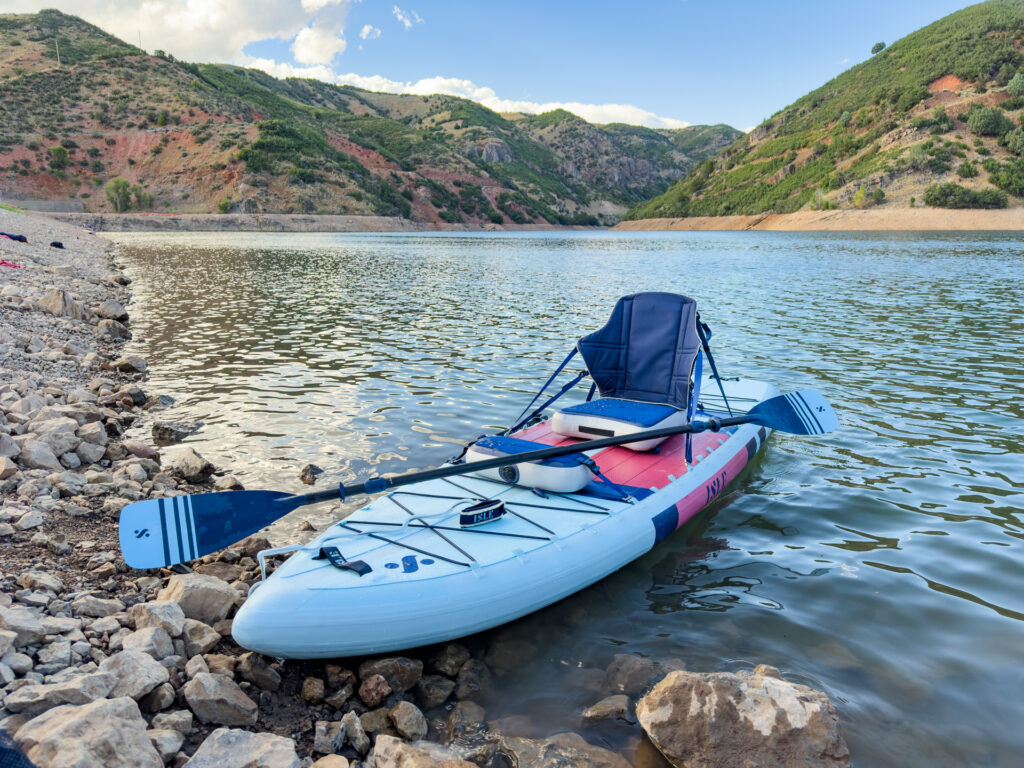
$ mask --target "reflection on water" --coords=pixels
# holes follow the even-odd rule
[[[715,508],[635,563],[586,591],[499,631],[526,641],[535,650],[488,704],[489,716],[528,714],[546,732],[576,728],[577,713],[600,697],[585,684],[619,652],[635,653],[701,670],[735,669],[765,662],[833,696],[857,766],[1016,765],[1023,750],[1020,695],[1024,687],[1024,411],[1022,357],[1024,274],[1020,237],[996,234],[541,233],[461,235],[125,235],[123,255],[134,281],[133,346],[153,367],[149,389],[178,399],[168,416],[206,423],[191,443],[252,486],[298,491],[297,469],[312,460],[334,481],[436,465],[466,439],[509,422],[577,336],[602,324],[618,296],[642,289],[694,294],[715,331],[716,353],[728,375],[757,376],[790,388],[817,387],[837,406],[843,426],[837,434],[812,439],[774,435],[765,454]],[[617,749],[632,749],[637,730],[625,724],[586,734]],[[325,506],[296,514],[325,521],[338,512]],[[278,540],[295,536],[295,519],[275,529]]]

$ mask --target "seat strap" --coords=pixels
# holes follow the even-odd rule
[[[709,343],[712,333],[710,328],[706,323],[702,322],[698,313],[696,317],[696,327],[703,349],[707,356],[713,375],[717,382],[729,415],[732,417],[733,413],[725,392],[723,383],[712,355]]]
[[[599,466],[593,458],[582,455],[578,461],[582,465],[586,467],[601,481],[605,483],[617,493],[622,500],[631,504],[635,503],[635,499],[627,493],[619,486],[602,473]]]
[[[546,401],[539,407],[535,409],[532,407],[576,354],[579,350],[575,347],[561,363],[517,418],[513,425],[500,434],[507,435],[517,431],[542,412],[554,402],[577,384],[585,377],[590,374],[586,371],[582,372]]]
[[[698,406],[702,376],[702,351],[698,350],[695,362],[694,373],[694,380],[687,412],[687,423],[692,423],[694,417]],[[687,433],[685,440],[685,459],[688,465],[692,463],[692,441],[693,433]]]

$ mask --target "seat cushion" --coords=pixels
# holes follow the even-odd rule
[[[589,439],[626,435],[642,431],[686,424],[687,420],[686,413],[671,406],[608,398],[600,398],[569,407],[556,412],[551,421],[551,430],[560,435]],[[646,451],[652,449],[668,438],[655,438],[622,445],[634,451]]]
[[[481,477],[543,490],[564,493],[574,493],[584,488],[592,479],[594,473],[580,462],[587,457],[579,453],[545,459],[540,461],[506,465],[473,473]],[[470,463],[549,448],[553,446],[506,436],[488,436],[480,439],[468,448],[465,457],[466,463]]]

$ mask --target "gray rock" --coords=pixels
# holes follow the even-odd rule
[[[161,713],[154,716],[152,722],[153,729],[171,729],[175,730],[187,736],[192,730],[193,726],[193,714],[187,710],[179,710],[174,712]]]
[[[123,637],[122,646],[126,651],[131,650],[138,651],[146,654],[158,661],[172,655],[174,651],[170,636],[162,627],[146,627]]]
[[[424,675],[417,683],[416,690],[425,708],[430,709],[439,706],[445,702],[455,689],[455,682],[446,677],[438,675]]]
[[[218,728],[210,734],[189,761],[185,763],[184,768],[300,768],[300,761],[296,753],[294,743],[291,739],[267,733],[251,733],[240,729]]]
[[[629,695],[636,695],[644,691],[652,680],[658,676],[661,670],[657,663],[649,659],[628,654],[616,654],[606,670],[606,674],[609,687],[612,691]]]
[[[58,289],[47,291],[38,303],[40,309],[53,315],[70,317],[83,322],[89,318],[89,313],[82,304],[70,298],[66,291]]]
[[[337,721],[317,721],[315,726],[313,751],[323,754],[331,754],[340,752],[344,744],[346,732],[344,723]]]
[[[535,768],[561,766],[586,766],[590,768],[630,768],[630,763],[618,753],[587,743],[580,735],[573,733],[561,733],[542,739],[532,739],[517,737],[507,737],[502,740],[502,751],[509,755],[515,765],[525,768]]]
[[[180,442],[197,430],[197,426],[170,422],[155,422],[152,427],[151,434],[156,445],[163,446],[175,444]]]
[[[48,590],[55,593],[60,593],[63,589],[63,584],[60,579],[48,572],[33,569],[23,572],[17,579],[18,584],[24,588],[29,589],[39,589]]]
[[[318,475],[322,474],[324,470],[316,465],[312,464],[307,464],[301,469],[299,476],[300,481],[307,485],[311,485],[315,484]]]
[[[190,483],[198,483],[204,481],[212,474],[215,469],[214,465],[200,455],[190,447],[184,447],[177,455],[169,465],[169,469],[177,474]]]
[[[423,664],[422,660],[403,657],[391,657],[366,661],[359,666],[359,678],[364,681],[375,675],[380,675],[384,677],[392,691],[404,692],[415,685],[422,675],[423,669]]]
[[[132,606],[129,612],[137,630],[149,627],[160,627],[172,638],[179,637],[183,631],[185,616],[179,604],[172,600],[157,600]]]
[[[349,711],[342,718],[341,723],[345,731],[346,739],[352,748],[361,755],[365,755],[370,747],[370,740],[362,726],[359,716],[353,711]]]
[[[165,763],[170,761],[180,749],[184,741],[185,736],[181,733],[172,729],[151,729],[147,731],[147,735],[154,748]]]
[[[171,706],[174,702],[176,697],[174,686],[169,682],[158,686],[139,700],[141,710],[147,713],[152,713],[159,712]]]
[[[106,446],[82,441],[75,450],[75,451],[83,465],[90,465],[99,462],[104,456],[106,452]]]
[[[16,742],[38,768],[163,768],[163,762],[146,735],[146,724],[135,702],[128,697],[102,699],[81,706],[65,705],[54,708],[40,715],[19,728],[15,736]]]
[[[472,768],[475,764],[461,759],[456,751],[428,742],[419,742],[412,745],[392,736],[381,734],[377,737],[373,752],[372,761],[373,768],[438,768],[443,765],[447,768]]]
[[[199,673],[182,688],[183,692],[190,707],[201,722],[221,725],[252,725],[257,721],[258,707],[238,686],[234,681],[224,676],[210,673]]]
[[[97,618],[110,616],[125,610],[125,605],[119,599],[106,599],[88,595],[79,598],[72,602],[72,610],[75,615],[82,616],[97,617]]]
[[[204,657],[200,655],[195,655],[190,658],[186,664],[185,669],[185,674],[188,679],[194,678],[197,674],[204,673],[209,673],[210,669]]]
[[[5,456],[0,456],[0,481],[6,480],[16,475],[19,471],[19,467],[12,459]]]
[[[59,471],[63,468],[50,446],[46,443],[39,440],[27,440],[21,444],[21,451],[18,457],[19,463],[24,467],[32,469],[43,469],[51,471]]]
[[[0,457],[17,457],[20,452],[20,449],[13,439],[8,434],[0,432]]]
[[[222,639],[221,635],[209,626],[195,619],[185,619],[183,623],[183,629],[181,637],[184,642],[185,655],[189,658],[206,653],[212,649]]]
[[[27,685],[10,694],[5,701],[5,707],[11,712],[34,716],[54,707],[66,704],[81,705],[107,697],[117,683],[117,677],[109,672],[97,672],[92,674],[77,675],[66,681],[47,685]]]
[[[5,629],[15,633],[14,647],[19,648],[29,645],[35,645],[41,643],[45,636],[45,632],[37,614],[29,609],[15,606],[16,607],[0,607],[0,629]]]
[[[471,659],[461,666],[456,682],[455,696],[460,699],[469,699],[477,697],[489,690],[491,683],[491,676],[490,672],[484,663],[475,659]]]
[[[428,726],[425,718],[421,711],[412,703],[405,701],[401,701],[389,710],[389,717],[395,728],[403,738],[414,741],[425,738],[428,731]]]
[[[581,716],[581,724],[586,725],[600,721],[613,719],[628,720],[631,710],[629,697],[624,694],[617,694],[605,698],[585,710]]]
[[[97,325],[97,334],[102,337],[113,340],[122,340],[131,338],[131,334],[127,327],[116,320],[108,319],[101,319]]]
[[[117,301],[111,298],[104,301],[96,310],[96,314],[103,318],[121,321],[128,319],[128,314],[125,308]]]
[[[83,441],[100,446],[105,446],[107,443],[107,433],[102,423],[97,421],[88,423],[78,427],[77,432],[78,437]]]
[[[276,691],[281,687],[281,677],[279,673],[269,666],[262,656],[254,652],[246,652],[240,657],[237,668],[237,672],[242,679],[253,683],[265,690]]]
[[[710,768],[720,766],[758,765],[767,768],[796,768],[806,766],[844,768],[849,765],[849,753],[840,733],[837,714],[825,693],[783,680],[774,668],[759,665],[753,672],[715,673],[670,672],[636,706],[637,719],[651,740],[672,765],[690,768]]]
[[[456,676],[464,663],[470,659],[470,653],[466,647],[458,643],[449,643],[442,648],[440,652],[431,658],[429,663],[431,668],[443,675],[450,677]]]
[[[68,667],[71,662],[71,642],[66,640],[62,640],[45,645],[37,654],[37,663],[34,671],[44,675],[51,675]]]
[[[118,683],[110,695],[114,697],[125,696],[137,700],[162,684],[168,682],[169,674],[167,669],[147,654],[138,651],[124,650],[106,659],[100,665],[100,672],[112,672],[118,679]]]
[[[18,530],[25,531],[41,526],[45,519],[40,509],[32,509],[17,519],[15,526]]]
[[[211,625],[225,618],[238,599],[238,594],[235,589],[222,580],[212,576],[192,573],[194,574],[177,574],[171,577],[166,587],[158,595],[158,600],[173,600],[179,604],[185,616]]]

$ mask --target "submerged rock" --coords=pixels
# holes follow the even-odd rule
[[[827,696],[806,686],[785,682],[774,668],[761,665],[752,672],[712,673],[672,672],[637,704],[637,718],[651,740],[673,765],[688,768],[742,768],[753,764],[763,768],[801,768],[808,766],[827,768],[844,768],[849,765],[849,752],[839,731],[837,714]]]
[[[561,733],[542,739],[532,739],[513,737],[501,740],[501,751],[510,756],[514,764],[520,768],[573,768],[577,766],[586,766],[590,768],[630,768],[629,762],[617,753],[591,744],[575,733]]]

